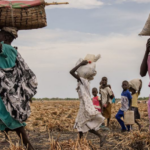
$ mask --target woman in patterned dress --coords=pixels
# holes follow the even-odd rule
[[[21,118],[19,119],[26,120],[27,118],[27,114],[23,119],[22,115],[26,110],[21,108],[19,104],[20,100],[19,98],[24,98],[22,97],[17,97],[19,94],[24,95],[23,91],[19,88],[20,84],[18,79],[18,84],[16,79],[19,78],[17,75],[15,79],[16,74],[11,74],[15,71],[17,64],[17,58],[19,54],[15,48],[11,46],[11,44],[16,37],[17,39],[17,29],[13,28],[3,28],[0,32],[0,131],[5,132],[7,138],[8,131],[15,131],[19,137],[23,140],[24,145],[29,149],[27,150],[34,150],[34,149],[29,140],[25,130],[24,127],[27,125],[22,121],[18,121],[20,116]],[[29,99],[27,98],[28,96],[27,95],[29,90],[25,90],[24,92],[27,93],[25,97],[28,99],[27,101],[22,102],[22,106],[29,107],[29,106],[25,104],[28,104]],[[28,113],[30,113],[30,109],[27,109]],[[20,79],[25,77],[24,76],[20,76]],[[11,86],[12,85],[15,87],[10,88]],[[16,119],[18,115],[18,120],[15,119],[16,116]],[[19,111],[23,111],[18,114]],[[20,71],[18,67],[18,71]],[[18,108],[18,113],[17,111]]]

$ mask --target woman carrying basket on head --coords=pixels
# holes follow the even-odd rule
[[[36,77],[25,62],[24,60],[14,47],[11,46],[11,44],[16,37],[17,39],[17,29],[15,28],[4,27],[0,32],[0,131],[5,132],[7,136],[8,131],[15,131],[19,137],[23,140],[24,145],[29,149],[27,150],[35,150],[28,139],[24,126],[26,126],[25,122],[30,115],[31,112],[30,107],[30,102],[32,98],[36,93],[37,85]]]

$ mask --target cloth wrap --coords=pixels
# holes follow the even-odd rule
[[[29,117],[31,113],[30,106],[30,101],[32,98],[36,93],[37,85],[38,85],[37,82],[35,74],[33,73],[19,53],[18,54],[16,61],[16,65],[12,68],[4,69],[0,69],[0,95],[6,108],[6,109],[14,119],[19,121],[20,122],[26,121],[28,117]]]
[[[2,30],[3,31],[10,33],[14,38],[17,38],[18,36],[17,30],[18,32],[17,28],[13,27],[3,27]]]

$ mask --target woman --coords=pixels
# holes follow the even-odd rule
[[[100,145],[102,146],[104,139],[104,137],[102,140],[102,136],[96,131],[100,129],[100,125],[103,123],[104,119],[104,117],[95,109],[93,104],[91,100],[90,91],[90,86],[89,81],[92,80],[94,79],[92,78],[96,75],[95,66],[96,68],[95,63],[99,58],[97,57],[98,58],[93,60],[95,60],[95,62],[84,60],[84,61],[80,59],[77,63],[75,68],[73,68],[70,72],[71,75],[76,79],[77,79],[78,85],[77,91],[79,96],[80,102],[80,106],[76,120],[75,124],[75,128],[78,130],[80,139],[83,135],[83,133],[90,132],[96,135],[100,138]],[[76,73],[77,71],[77,75]]]
[[[34,149],[29,140],[27,136],[26,132],[24,128],[26,125],[23,121],[27,120],[27,119],[30,115],[31,111],[30,110],[30,106],[29,102],[35,94],[36,92],[37,85],[36,78],[34,74],[26,64],[21,56],[14,47],[11,46],[11,44],[16,37],[17,39],[17,30],[18,29],[14,28],[4,27],[0,32],[0,131],[2,131],[8,134],[8,131],[15,131],[20,138],[22,139],[25,146],[28,147],[28,150],[34,150]]]
[[[143,61],[142,62],[140,70],[140,74],[142,77],[146,76],[147,72],[148,72],[150,78],[150,39],[148,39],[146,46],[146,50]],[[149,98],[148,105],[148,109],[149,123],[149,133],[150,131],[150,96]],[[150,87],[150,81],[148,86]]]

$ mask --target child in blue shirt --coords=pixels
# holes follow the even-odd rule
[[[115,115],[117,116],[115,116],[120,125],[121,125],[122,129],[121,131],[124,132],[128,130],[129,131],[130,131],[130,127],[128,124],[127,128],[127,130],[125,125],[121,118],[122,117],[124,117],[124,111],[126,111],[130,108],[131,102],[132,97],[128,89],[129,86],[128,81],[123,81],[122,85],[123,91],[121,95],[121,107],[117,114]]]

